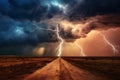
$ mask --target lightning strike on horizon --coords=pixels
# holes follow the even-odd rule
[[[86,55],[83,50],[82,46],[81,46],[76,42],[75,41],[75,45],[79,48],[81,52],[80,51],[80,56],[86,56]]]
[[[107,40],[106,36],[104,34],[100,34],[104,37],[103,38],[108,45],[112,48],[114,54],[115,56],[118,51],[115,47],[111,42]]]
[[[60,31],[59,28],[59,23],[56,28],[57,33],[57,37],[60,41],[60,43],[58,47],[58,55],[56,55],[60,57],[62,53],[64,40],[60,35],[59,32]]]
[[[35,24],[36,28],[36,29],[40,29],[45,30],[56,32],[57,37],[60,41],[60,43],[58,47],[58,53],[57,51],[58,55],[56,56],[61,56],[63,47],[64,40],[63,39],[60,35],[59,32],[60,31],[59,28],[59,23],[56,28],[56,30],[51,29],[47,29],[41,28],[36,25]]]

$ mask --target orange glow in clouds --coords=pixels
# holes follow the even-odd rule
[[[83,33],[82,30],[89,22],[84,23],[76,22],[70,22],[66,20],[62,20],[64,21],[60,21],[60,27],[64,29],[64,31],[66,31],[67,32],[70,28],[71,30],[72,35],[77,36],[79,36],[79,39],[77,39],[73,42],[64,42],[62,49],[62,53],[61,56],[115,56],[112,50],[110,45],[107,44],[103,37],[102,35],[101,37],[101,31],[97,30],[99,31],[95,30],[91,30],[87,35],[87,33]],[[51,43],[42,43],[42,47],[41,49],[41,44],[39,44],[38,48],[37,46],[37,51],[35,48],[34,53],[35,53],[39,55],[46,55],[50,56],[49,55],[55,56],[59,55],[57,53],[57,48],[59,44],[59,42],[55,42]],[[114,31],[112,31],[110,32],[114,34]],[[75,44],[76,42],[77,44],[77,45]],[[106,31],[107,33],[107,30]]]

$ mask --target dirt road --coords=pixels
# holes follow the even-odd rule
[[[42,57],[44,58],[38,57],[29,58],[24,57],[20,58],[21,57],[1,57],[0,60],[0,80],[120,80],[120,58],[114,57],[63,57],[59,58],[55,57]]]
[[[36,71],[32,74],[25,78],[24,80],[108,80],[100,75],[94,74],[93,74],[88,71],[82,69],[75,66],[61,58],[59,58],[55,60],[50,63],[41,69],[40,69]]]

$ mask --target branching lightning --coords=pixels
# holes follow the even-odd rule
[[[82,46],[81,46],[76,42],[75,41],[75,45],[79,48],[81,52],[80,51],[80,56],[86,56],[86,55],[83,50]]]
[[[49,29],[41,28],[39,27],[35,24],[34,24],[36,28],[36,30],[42,30],[55,32],[57,30]]]
[[[64,39],[60,36],[59,32],[60,32],[59,28],[59,24],[57,24],[56,30],[48,29],[41,28],[34,24],[35,25],[37,30],[40,30],[38,29],[43,30],[49,31],[56,32],[57,38],[59,39],[60,43],[58,47],[58,53],[57,51],[58,55],[56,56],[61,56],[63,48]]]
[[[112,48],[114,54],[115,56],[118,51],[112,43],[108,40],[107,39],[105,35],[104,34],[100,34],[102,35],[105,42]]]
[[[57,37],[60,41],[60,43],[58,47],[58,55],[56,56],[61,56],[63,48],[64,40],[60,35],[59,33],[60,29],[59,31],[59,25],[57,25],[56,29],[57,33]]]
[[[60,31],[59,24],[57,24],[56,29],[57,30],[49,29],[41,28],[36,25],[34,26],[36,26],[36,30],[40,30],[38,29],[42,30],[51,31],[56,33],[56,35],[60,42],[58,46],[57,55],[58,56],[60,57],[62,54],[63,49],[63,45],[65,41],[64,40],[60,35],[59,33]],[[100,33],[104,40],[106,44],[108,44],[112,49],[115,56],[117,52],[118,54],[118,51],[114,45],[108,40],[104,34]],[[76,42],[74,42],[76,46],[80,49],[80,56],[86,56],[85,52],[84,51],[82,46]]]

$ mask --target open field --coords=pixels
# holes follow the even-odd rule
[[[120,80],[120,58],[118,57],[64,57],[60,58],[54,57],[0,57],[0,80]],[[31,78],[28,78],[29,77]]]
[[[97,75],[101,75],[101,77],[104,77],[108,80],[120,80],[120,57],[92,57],[84,58],[74,57],[70,57],[68,58],[64,58],[65,60],[76,66],[80,68],[88,71],[92,73],[93,74]]]
[[[46,65],[50,62],[54,60],[55,59],[57,58],[49,58],[43,57],[45,58],[33,57],[24,57],[26,58],[22,57],[0,57],[0,80],[23,80],[21,79],[28,75],[32,73],[38,69],[41,68]]]

